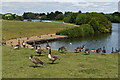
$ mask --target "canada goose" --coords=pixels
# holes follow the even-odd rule
[[[43,52],[44,51],[40,48],[39,48],[36,50],[36,54],[37,52],[40,56]]]
[[[19,45],[15,45],[14,48],[15,49],[19,49]]]
[[[90,49],[85,49],[85,53],[87,54],[84,55],[89,55],[90,53]]]
[[[104,46],[102,51],[102,55],[104,55],[106,52],[105,46]]]
[[[54,61],[58,60],[56,59],[61,60],[57,57],[59,56],[55,56],[51,55],[51,49],[49,49],[49,52],[48,57],[51,62],[52,60],[52,65],[54,62]]]
[[[65,53],[63,52],[68,50],[63,46],[59,48],[58,51],[59,52]]]
[[[47,41],[46,50],[47,50],[51,48],[49,44],[48,43]]]
[[[81,45],[83,46],[80,46],[80,50],[78,51],[83,52],[84,52],[85,48],[85,45]]]
[[[102,50],[103,49],[100,48],[96,49],[96,53],[100,53]]]
[[[91,49],[92,54],[93,53],[96,53],[96,49]]]
[[[80,51],[80,47],[76,47],[78,48],[75,48],[75,52],[78,53]]]
[[[0,43],[0,46],[5,46],[7,44],[5,43]]]
[[[43,65],[43,63],[40,59],[36,58],[35,57],[34,59],[32,54],[30,57],[29,55],[29,59],[35,64],[36,68],[38,63],[39,64]]]
[[[116,50],[115,52],[113,46],[112,48],[112,52],[110,53],[117,53]]]
[[[120,49],[115,49],[115,53],[120,54]]]

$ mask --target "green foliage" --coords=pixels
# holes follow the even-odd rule
[[[120,12],[115,12],[112,14],[105,14],[105,15],[108,19],[110,21],[114,23],[120,23]]]
[[[78,25],[82,25],[80,27],[74,28],[63,30],[55,34],[64,35],[66,35],[70,37],[77,37],[84,36],[93,35],[95,33],[107,33],[111,32],[112,28],[112,25],[110,21],[108,21],[108,20],[104,15],[103,13],[95,13],[97,12],[90,13],[84,14],[86,13],[77,13],[67,12],[69,13],[65,13],[65,16],[64,21],[70,23],[74,23]]]
[[[47,20],[48,19],[46,15],[44,16],[43,17],[42,15],[41,20]]]
[[[75,23],[76,22],[76,18],[78,14],[79,13],[73,13],[70,18],[70,22],[69,20],[70,23]]]
[[[44,16],[46,14],[44,13],[34,13],[30,12],[26,12],[24,13],[23,14],[23,18],[26,19],[39,19],[40,16]]]
[[[56,33],[58,35],[66,35],[70,37],[82,37],[90,35],[93,35],[94,33],[94,31],[92,27],[88,24],[84,24],[79,27],[76,27],[68,29],[63,30]]]
[[[78,16],[77,16],[75,24],[79,25],[83,24],[87,24],[90,18],[89,17],[87,14],[80,14],[82,13],[78,14]]]
[[[98,31],[99,33],[98,29],[99,23],[96,19],[97,18],[92,18],[89,23],[92,27],[93,27],[94,31]]]
[[[89,23],[93,28],[95,32],[106,33],[111,32],[112,26],[111,22],[109,22],[107,18],[102,14],[98,13],[91,13],[89,14],[92,18]]]
[[[71,18],[73,14],[72,12],[66,12],[65,15],[64,20],[63,18],[64,22],[69,23],[70,23]]]
[[[55,18],[55,20],[63,20],[64,19],[64,15],[62,14],[58,14]]]
[[[93,27],[88,24],[82,24],[84,25],[79,26],[83,28],[84,36],[89,36],[94,34],[94,30]]]
[[[23,17],[21,16],[17,16],[16,15],[15,20],[19,20],[22,21],[23,19]]]

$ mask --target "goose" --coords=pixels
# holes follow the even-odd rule
[[[35,64],[36,68],[38,63],[39,64],[43,65],[44,63],[39,59],[34,57],[33,59],[33,55],[31,55],[30,57],[29,55],[29,59]]]
[[[106,53],[106,50],[104,45],[102,52],[102,54]]]
[[[36,50],[36,54],[37,52],[40,56],[43,52],[44,51],[40,48],[39,48]]]
[[[84,55],[89,55],[90,53],[90,49],[85,49],[85,53],[87,54]]]
[[[80,47],[76,47],[78,48],[75,48],[75,52],[78,53],[80,51]]]
[[[50,49],[50,46],[47,42],[46,49],[46,50]]]
[[[115,53],[120,54],[120,49],[115,49]]]
[[[93,53],[96,53],[96,49],[91,49],[92,54]]]
[[[34,48],[33,46],[30,47],[32,51]]]
[[[100,53],[102,50],[103,49],[100,48],[96,49],[96,53]]]
[[[31,45],[30,48],[32,50],[35,48],[34,45]]]
[[[49,49],[48,59],[53,62],[51,63],[53,64],[57,59],[60,60],[58,57],[59,56],[55,56],[51,55],[51,49]]]
[[[14,48],[15,49],[19,49],[19,45],[15,45]]]
[[[113,46],[112,48],[112,52],[110,53],[117,53],[116,50],[115,52]]]
[[[63,52],[68,50],[63,46],[59,48],[58,51],[59,52],[65,53]]]
[[[83,46],[80,46],[80,52],[83,52],[85,49],[85,45],[81,45]]]

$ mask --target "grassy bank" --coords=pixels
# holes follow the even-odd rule
[[[55,33],[60,30],[67,29],[65,28],[73,27],[73,25],[69,25],[62,23],[55,23],[41,22],[30,22],[16,21],[3,21],[2,24],[3,40],[4,41],[15,38],[24,37],[29,37],[39,35],[48,34]]]
[[[44,56],[36,56],[44,62],[44,65],[41,67],[34,68],[30,66],[33,65],[34,65],[28,58],[29,55],[34,54],[32,55],[37,55],[34,50],[26,49],[15,50],[11,47],[5,46],[3,46],[3,78],[117,78],[118,76],[118,55],[113,54],[109,54],[103,55],[91,53],[90,55],[83,55],[83,53],[66,52],[66,54],[61,54],[55,51],[52,51],[54,55],[58,55],[61,59],[60,61],[56,61],[56,64],[50,64],[50,62],[47,57],[48,52],[47,50],[45,54],[44,52]]]

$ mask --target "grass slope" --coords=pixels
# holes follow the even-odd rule
[[[66,28],[72,27],[75,25],[70,25],[62,23],[55,23],[41,22],[32,22],[18,21],[7,21],[3,20],[2,24],[3,40],[4,41],[14,38],[23,37],[29,37],[39,35],[48,34],[55,33],[60,30],[62,30]]]
[[[83,55],[83,53],[66,52],[66,54],[61,54],[56,51],[52,51],[52,54],[57,55],[62,59],[60,61],[56,61],[56,64],[50,64],[50,62],[47,57],[48,52],[47,50],[45,54],[44,52],[44,56],[36,56],[44,62],[44,65],[36,68],[31,67],[29,66],[34,65],[28,58],[29,55],[34,54],[32,55],[37,55],[34,50],[26,49],[15,50],[11,47],[5,46],[3,46],[3,78],[117,78],[118,76],[118,55],[112,54],[108,54],[104,55],[96,54],[92,53],[91,55]]]

